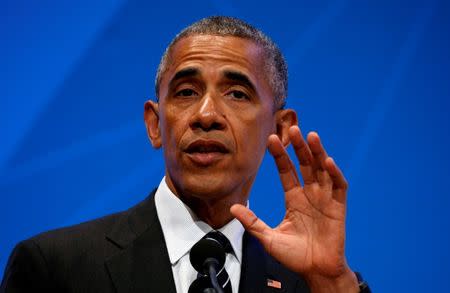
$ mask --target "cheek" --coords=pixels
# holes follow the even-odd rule
[[[247,158],[251,158],[259,164],[263,157],[265,153],[267,146],[267,141],[268,137],[273,131],[273,126],[271,113],[266,114],[255,115],[252,119],[246,119],[240,122],[242,128],[240,132],[241,138],[241,147],[245,150],[244,152]]]
[[[171,106],[165,105],[165,112],[161,114],[160,118],[161,122],[161,131],[163,146],[167,149],[173,149],[177,146],[186,127],[187,123],[184,118],[185,118],[184,112],[176,111]]]

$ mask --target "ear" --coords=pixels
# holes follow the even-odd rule
[[[291,126],[298,125],[297,115],[295,111],[291,109],[281,109],[283,110],[279,110],[275,113],[276,125],[276,133],[283,145],[285,147],[289,145],[290,141],[288,134],[288,131]]]
[[[161,138],[161,134],[159,126],[159,104],[150,100],[147,100],[144,105],[144,121],[146,126],[147,134],[151,142],[152,146],[156,149],[160,148],[162,145]]]

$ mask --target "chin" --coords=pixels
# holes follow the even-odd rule
[[[212,174],[200,174],[192,175],[190,174],[187,178],[183,178],[182,183],[183,186],[179,186],[178,190],[182,193],[182,196],[190,196],[195,197],[201,199],[218,199],[223,198],[230,195],[234,193],[237,189],[236,181],[231,178],[230,174],[225,174],[221,176],[216,175]]]

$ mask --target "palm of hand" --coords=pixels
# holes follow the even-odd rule
[[[286,198],[292,198],[292,204],[286,203],[287,209],[285,217],[279,225],[269,233],[270,237],[269,246],[265,247],[268,252],[291,270],[301,273],[307,272],[330,276],[336,276],[340,274],[345,264],[344,249],[345,217],[345,207],[341,204],[332,199],[322,200],[321,195],[317,196],[317,192],[310,192],[309,189],[316,189],[316,187],[309,188],[305,186],[304,190],[292,190],[286,194]],[[313,194],[311,197],[307,194]]]

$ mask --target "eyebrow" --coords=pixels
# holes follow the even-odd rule
[[[175,82],[181,79],[188,77],[193,77],[198,76],[200,75],[200,71],[198,68],[192,67],[188,67],[186,68],[179,70],[181,71],[176,72],[172,79],[170,80],[169,84],[169,88],[172,87]]]
[[[223,71],[223,76],[227,79],[241,83],[250,88],[251,90],[256,91],[256,87],[255,86],[250,80],[248,76],[238,71],[228,70]],[[175,73],[175,74],[169,83],[169,88],[173,86],[175,82],[181,79],[189,77],[195,77],[201,75],[201,73],[199,69],[195,67],[187,67]]]
[[[250,80],[247,75],[237,71],[233,71],[227,70],[223,72],[223,76],[226,78],[230,80],[239,82],[250,88],[251,90],[256,91],[256,89],[254,85]]]

